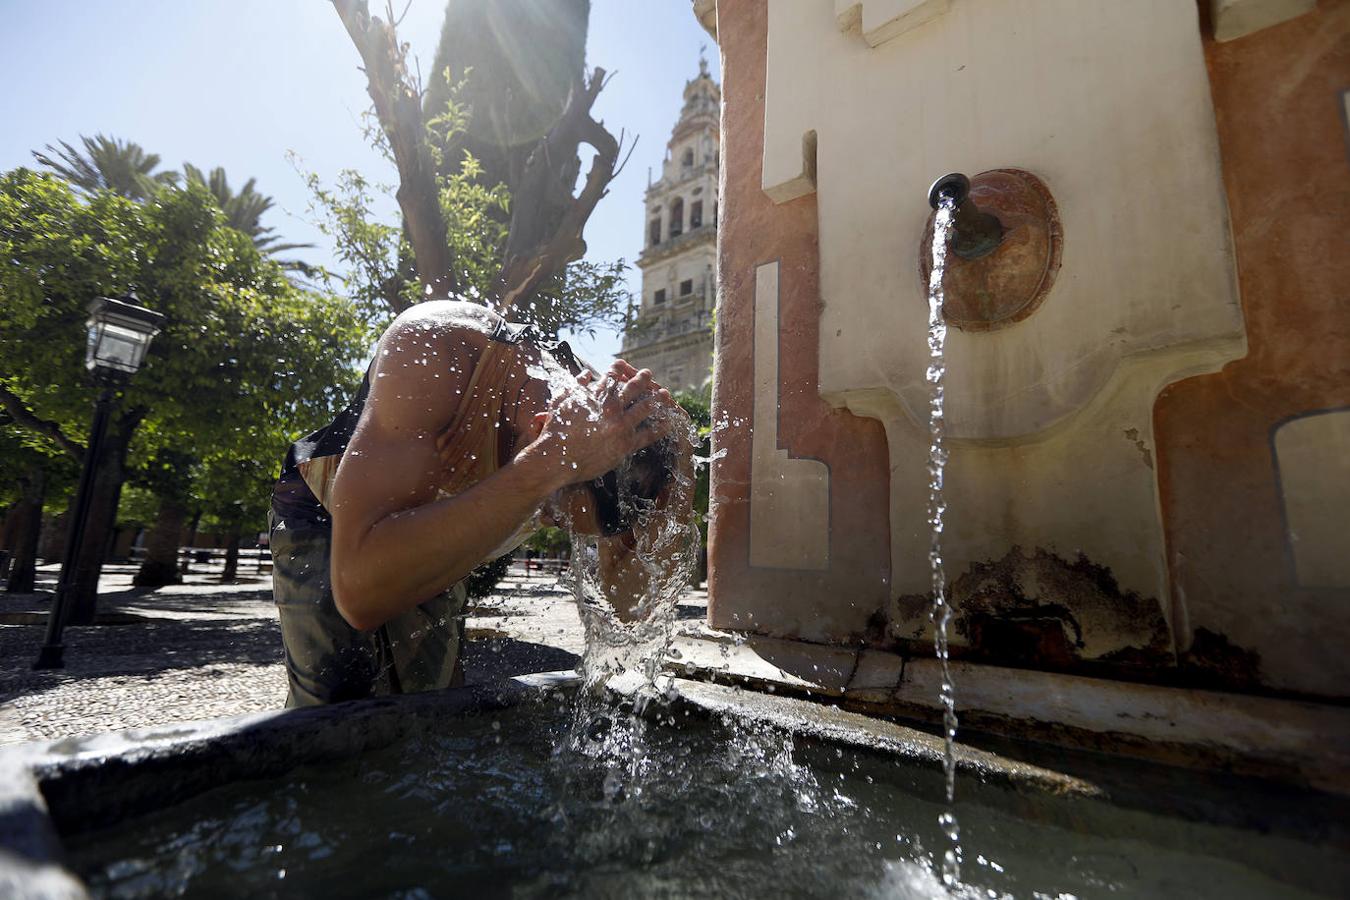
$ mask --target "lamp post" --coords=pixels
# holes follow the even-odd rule
[[[150,344],[164,320],[164,315],[139,306],[134,292],[121,300],[99,297],[90,302],[87,329],[86,366],[99,390],[57,588],[43,646],[33,669],[63,668],[62,632],[69,614],[76,582],[80,547],[83,542],[94,485],[95,473],[106,431],[109,414],[118,388],[125,385],[140,368]]]

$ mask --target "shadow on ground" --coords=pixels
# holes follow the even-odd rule
[[[231,623],[214,620],[163,621],[126,628],[97,626],[66,629],[66,669],[35,672],[30,667],[42,643],[44,628],[37,626],[12,626],[0,628],[0,704],[21,696],[34,696],[86,679],[119,676],[148,676],[221,664],[268,666],[283,664],[284,657],[279,626],[275,620],[250,619]],[[559,648],[501,637],[468,641],[464,653],[466,677],[473,684],[522,674],[573,669],[579,664],[580,657]]]
[[[15,625],[0,627],[0,704],[16,697],[39,694],[82,679],[134,675],[152,675],[174,670],[203,668],[214,664],[275,665],[284,662],[279,625],[275,619],[251,618],[228,621],[217,619],[158,620],[129,627],[89,626],[67,628],[64,635],[66,669],[32,672],[31,665],[36,658],[44,637],[43,625]]]
[[[475,684],[526,674],[575,669],[580,663],[580,656],[556,647],[504,637],[493,637],[467,641],[463,654],[466,683]]]

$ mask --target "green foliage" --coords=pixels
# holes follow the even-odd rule
[[[149,528],[154,524],[158,513],[159,499],[149,490],[134,483],[124,485],[120,499],[116,523],[118,527]]]
[[[630,266],[623,258],[610,262],[595,262],[580,260],[569,264],[563,275],[562,284],[540,289],[525,317],[546,334],[556,335],[562,332],[587,333],[593,338],[598,328],[617,329],[623,324],[626,306],[630,298],[624,275]]]
[[[487,184],[480,162],[467,150],[461,151],[459,160],[447,159],[441,148],[454,143],[467,126],[468,116],[464,109],[452,100],[441,114],[430,119],[427,124],[428,145],[437,169],[446,173],[437,177],[441,213],[447,227],[447,240],[459,271],[455,274],[459,283],[466,286],[464,298],[486,303],[493,283],[500,271],[502,251],[509,231],[509,196],[505,184]]]
[[[565,529],[550,526],[539,529],[522,545],[542,554],[557,555],[570,548],[570,535]]]
[[[61,149],[48,145],[45,153],[34,151],[35,159],[75,187],[90,194],[107,189],[131,200],[145,200],[152,196],[160,187],[177,184],[178,174],[173,172],[156,172],[160,162],[159,155],[148,153],[137,144],[99,134],[94,137],[81,136],[82,152],[65,141],[60,141]]]
[[[310,190],[309,212],[316,227],[333,242],[343,272],[320,269],[315,273],[330,290],[341,290],[353,299],[373,322],[385,322],[399,311],[421,300],[411,249],[400,226],[383,220],[381,210],[397,210],[395,187],[387,181],[374,180],[353,169],[342,170],[333,184],[327,184],[315,173],[306,171],[297,155],[290,156]],[[469,125],[469,110],[456,100],[456,86],[450,86],[444,110],[427,121],[427,145],[438,171],[438,199],[463,295],[456,299],[487,302],[502,266],[510,220],[511,200],[506,184],[495,182],[461,140]],[[607,263],[580,261],[570,264],[558,282],[541,290],[527,309],[514,310],[511,318],[530,322],[550,336],[563,331],[588,332],[621,326],[628,297],[624,275],[629,265],[623,260]],[[363,128],[368,141],[393,166],[386,135],[368,115]]]
[[[685,391],[674,393],[674,399],[689,415],[697,431],[700,441],[695,451],[697,456],[707,461],[711,454],[712,423],[710,398],[706,390],[698,393]],[[710,491],[710,464],[704,463],[696,466],[695,477],[695,492],[693,504],[702,538],[705,544],[707,540],[707,521]]]
[[[26,474],[36,465],[47,472],[47,496],[58,495],[71,488],[77,475],[73,460],[53,448],[49,442],[14,424],[7,414],[0,412],[0,511],[19,501],[24,490]]]
[[[376,325],[386,323],[399,310],[414,304],[420,300],[418,285],[411,273],[411,250],[400,227],[380,221],[376,208],[382,199],[392,198],[394,190],[390,185],[372,182],[355,169],[343,169],[332,186],[325,184],[316,173],[304,171],[297,155],[291,153],[290,158],[305,179],[311,195],[309,210],[314,226],[332,242],[336,256],[343,267],[341,274],[320,266],[314,273],[328,289],[341,291],[353,301],[367,320]]]
[[[214,516],[259,522],[280,458],[293,436],[324,423],[343,405],[359,377],[354,367],[367,351],[370,333],[354,305],[340,298],[302,291],[241,232],[229,227],[208,187],[193,181],[178,189],[162,189],[141,204],[104,189],[81,197],[59,178],[22,168],[0,175],[0,290],[0,386],[19,398],[28,410],[84,444],[93,394],[84,370],[86,305],[95,296],[120,296],[134,287],[141,303],[166,315],[165,328],[153,343],[142,371],[120,391],[119,415],[137,424],[129,461],[134,482],[159,495],[189,495]],[[30,432],[28,436],[53,453],[51,442]]]

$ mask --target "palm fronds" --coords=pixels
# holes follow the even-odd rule
[[[80,136],[83,151],[62,140],[59,149],[48,144],[45,152],[33,151],[35,159],[78,188],[89,193],[106,189],[137,201],[148,199],[159,187],[176,184],[179,176],[173,171],[156,171],[161,163],[158,154],[148,153],[137,144],[99,134],[93,137]]]

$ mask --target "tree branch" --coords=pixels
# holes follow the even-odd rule
[[[512,219],[500,275],[494,289],[494,306],[504,315],[533,296],[546,283],[564,270],[567,264],[582,257],[587,252],[583,234],[585,224],[615,175],[621,143],[591,116],[591,109],[605,83],[605,70],[596,67],[588,82],[579,82],[572,91],[562,117],[531,154],[512,200]],[[577,148],[584,142],[596,150],[582,190],[572,198],[572,183],[566,175],[573,174]],[[571,200],[555,223],[548,223],[547,211],[557,206],[560,195]]]
[[[75,459],[76,463],[82,463],[85,455],[85,448],[65,434],[56,423],[39,417],[29,410],[22,400],[0,384],[0,402],[16,424],[46,437]]]
[[[416,259],[418,277],[427,293],[438,297],[453,296],[458,290],[453,255],[448,245],[446,225],[440,209],[435,170],[428,147],[420,87],[412,80],[407,67],[407,44],[399,44],[394,25],[370,15],[366,0],[331,0],[362,59],[376,115],[388,139],[399,174],[400,185],[395,195],[404,218],[406,231]],[[391,7],[387,17],[393,22]]]

